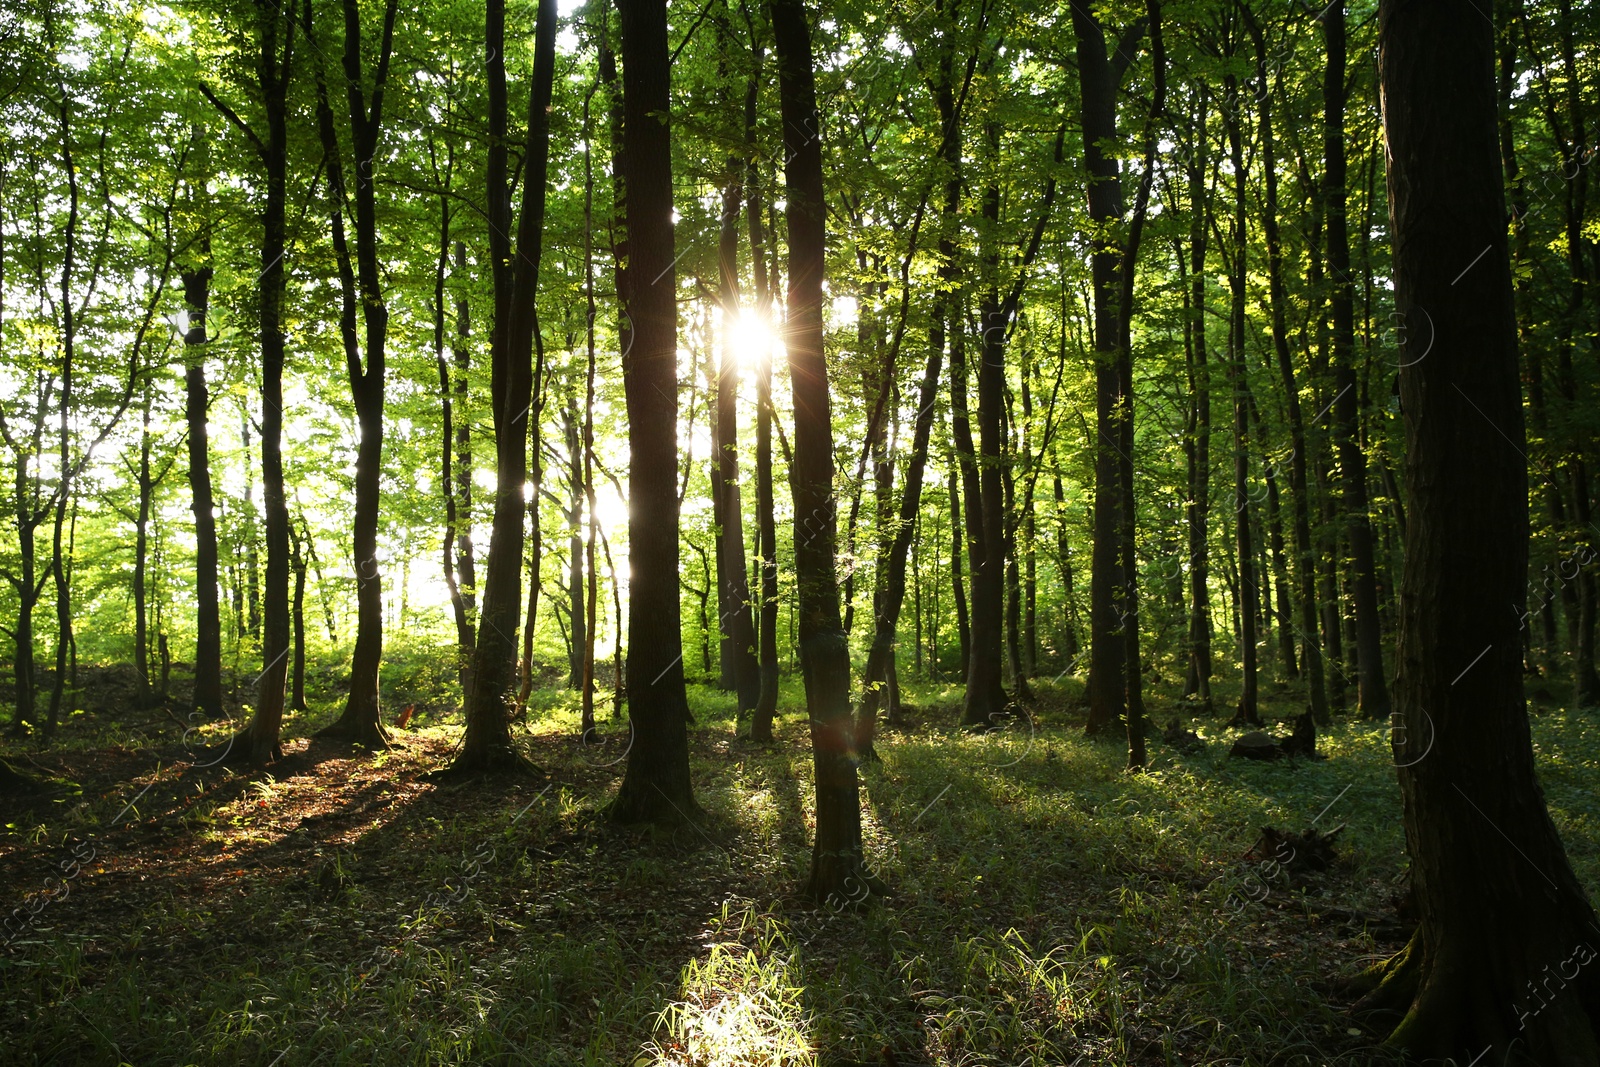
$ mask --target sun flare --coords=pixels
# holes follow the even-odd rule
[[[781,342],[769,318],[754,309],[743,308],[729,326],[729,341],[736,359],[743,366],[759,366],[763,360],[774,357],[782,351]]]

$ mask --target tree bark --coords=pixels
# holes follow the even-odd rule
[[[282,455],[283,404],[285,256],[287,249],[288,93],[293,57],[295,17],[290,8],[257,0],[260,56],[256,72],[263,102],[267,135],[256,143],[264,167],[266,188],[258,286],[260,330],[261,390],[260,446],[267,549],[265,584],[262,597],[263,621],[262,670],[257,679],[256,710],[252,720],[228,743],[227,760],[238,763],[264,763],[282,756],[280,736],[285,703],[290,642],[289,591],[289,525]]]
[[[833,437],[823,336],[823,296],[826,206],[822,162],[821,126],[816,103],[810,32],[802,0],[769,0],[768,10],[774,36],[785,147],[789,263],[786,339],[795,409],[795,438],[791,482],[796,516],[807,516],[796,528],[795,551],[801,655],[813,751],[816,799],[816,832],[807,895],[818,901],[846,905],[858,903],[884,887],[865,867],[849,691],[849,652],[841,620],[836,565],[837,511],[833,483]]]
[[[1073,0],[1071,15],[1076,42],[1089,216],[1096,229],[1091,267],[1094,296],[1093,337],[1096,407],[1094,500],[1091,572],[1090,670],[1086,689],[1089,706],[1086,733],[1104,735],[1122,726],[1126,694],[1126,646],[1123,608],[1129,576],[1124,573],[1121,539],[1123,493],[1117,451],[1120,446],[1120,377],[1118,371],[1119,332],[1116,303],[1120,288],[1121,249],[1109,230],[1122,220],[1123,202],[1117,159],[1106,150],[1116,137],[1115,110],[1116,78],[1108,56],[1104,31],[1084,0]]]
[[[731,670],[736,696],[736,717],[742,718],[759,704],[761,683],[745,555],[742,496],[739,478],[737,413],[740,357],[732,343],[732,327],[741,314],[738,274],[739,221],[743,197],[742,179],[743,161],[734,157],[729,161],[719,224],[719,300],[722,315],[723,333],[716,385],[717,462],[713,465],[713,493],[721,499],[718,535],[719,609],[726,663]]]
[[[1247,285],[1246,181],[1242,137],[1242,94],[1236,77],[1230,74],[1225,77],[1227,107],[1224,113],[1234,178],[1234,214],[1232,222],[1232,253],[1229,266],[1230,306],[1229,354],[1227,372],[1233,403],[1234,518],[1239,590],[1241,677],[1241,699],[1234,721],[1257,726],[1261,724],[1258,707],[1258,626],[1261,593],[1258,585],[1250,503],[1249,470],[1249,388],[1245,356]]]
[[[621,0],[624,153],[622,177],[625,190],[629,280],[623,303],[631,334],[623,366],[629,419],[631,572],[627,669],[630,719],[634,733],[623,784],[608,811],[617,822],[677,823],[693,819],[699,812],[689,773],[687,727],[690,715],[685,691],[679,594],[679,508],[676,490],[677,440],[677,320],[674,257],[668,41],[665,0]]]
[[[223,713],[221,675],[221,629],[218,596],[218,549],[210,468],[207,419],[210,398],[205,372],[205,354],[209,289],[213,271],[209,263],[209,238],[202,238],[199,251],[202,260],[181,275],[189,318],[185,335],[185,415],[187,426],[188,472],[196,539],[196,641],[193,690],[190,702],[194,710],[209,718],[219,718]]]
[[[516,704],[517,639],[521,606],[529,426],[538,418],[534,405],[533,339],[538,324],[535,309],[546,200],[556,12],[555,0],[540,0],[536,18],[533,71],[523,168],[521,209],[517,217],[515,259],[511,243],[512,211],[507,162],[507,96],[505,79],[504,0],[486,0],[486,32],[489,102],[489,138],[486,169],[489,236],[495,311],[490,348],[496,458],[496,492],[479,627],[472,663],[472,688],[466,707],[466,731],[461,750],[449,771],[459,773],[528,768],[510,739],[510,716]]]
[[[383,638],[382,576],[377,561],[377,528],[380,499],[388,310],[380,277],[374,175],[382,123],[382,111],[398,0],[387,0],[370,99],[366,90],[361,51],[362,28],[357,0],[343,0],[344,28],[342,71],[346,89],[347,118],[356,174],[353,204],[346,183],[346,168],[324,72],[316,66],[318,121],[328,178],[332,240],[338,265],[342,298],[340,328],[349,385],[359,427],[352,522],[352,564],[355,570],[358,618],[348,697],[341,717],[318,734],[372,747],[388,747],[388,736],[381,718],[379,686]],[[354,270],[346,235],[345,214],[352,210],[356,246]],[[307,41],[315,47],[310,0],[306,0],[303,17]],[[357,304],[365,337],[357,335]]]
[[[1327,267],[1331,277],[1332,349],[1336,393],[1334,412],[1355,613],[1359,707],[1364,718],[1385,719],[1391,711],[1384,668],[1376,585],[1373,539],[1369,514],[1365,454],[1361,445],[1359,427],[1361,399],[1354,360],[1354,317],[1346,206],[1345,103],[1345,16],[1343,0],[1337,0],[1321,15],[1327,52],[1324,83],[1325,141],[1324,208],[1326,212]]]
[[[752,716],[751,739],[766,744],[773,740],[772,727],[778,697],[779,661],[777,642],[778,611],[777,550],[772,463],[772,352],[757,353],[756,503],[757,533],[756,548],[760,603],[757,620],[760,693]],[[772,280],[769,276],[759,169],[756,152],[756,129],[759,76],[764,51],[754,39],[752,27],[753,72],[748,83],[745,104],[745,144],[747,156],[745,203],[750,240],[757,317],[763,322],[772,322]]]
[[[1420,1059],[1590,1065],[1600,1058],[1600,970],[1584,966],[1596,957],[1597,921],[1551,823],[1535,771],[1522,683],[1517,612],[1486,610],[1484,605],[1525,603],[1528,551],[1527,466],[1501,168],[1497,159],[1492,28],[1463,0],[1431,5],[1384,0],[1379,9],[1380,63],[1397,308],[1408,328],[1401,342],[1400,387],[1406,434],[1405,479],[1409,503],[1398,652],[1397,719],[1393,738],[1420,926],[1406,950],[1366,976],[1379,982],[1363,1005],[1405,1012],[1388,1041]]]

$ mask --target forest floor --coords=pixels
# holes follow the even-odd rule
[[[911,721],[883,735],[881,761],[861,768],[869,860],[895,895],[863,910],[821,910],[796,896],[809,863],[811,762],[798,691],[787,688],[775,746],[735,739],[730,698],[696,686],[692,760],[705,823],[672,832],[613,828],[601,810],[621,776],[627,729],[607,720],[603,745],[579,746],[569,693],[545,693],[547,706],[519,737],[540,775],[437,784],[423,776],[449,758],[459,727],[425,711],[375,757],[307,737],[335,712],[332,703],[289,721],[285,759],[262,772],[205,767],[199,736],[157,708],[131,729],[76,719],[52,749],[9,743],[0,755],[60,781],[51,795],[0,798],[0,905],[13,916],[0,957],[0,1043],[5,1063],[246,1065],[498,1063],[625,1065],[1070,1064],[1380,1064],[1381,1029],[1344,1011],[1338,979],[1405,943],[1395,901],[1404,880],[1403,832],[1384,723],[1341,723],[1318,738],[1326,761],[1264,764],[1230,759],[1222,718],[1191,720],[1208,745],[1188,756],[1153,741],[1148,772],[1125,772],[1125,743],[1084,740],[1076,682],[1041,687],[1032,720],[984,737],[955,729],[957,690],[907,683]],[[1543,785],[1580,877],[1592,893],[1600,886],[1600,809],[1591,790],[1600,758],[1600,724],[1550,707],[1532,718]],[[1343,823],[1335,864],[1319,873],[1247,857],[1262,827],[1331,829]],[[1263,712],[1285,719],[1301,707],[1286,689]]]

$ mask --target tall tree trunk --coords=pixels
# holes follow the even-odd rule
[[[463,702],[470,691],[470,659],[474,638],[470,613],[472,591],[459,566],[464,548],[468,569],[470,565],[471,539],[470,495],[463,502],[452,453],[460,437],[456,421],[459,415],[464,430],[464,388],[459,396],[453,385],[445,348],[446,274],[450,259],[450,209],[447,197],[441,196],[439,247],[435,271],[434,350],[440,390],[441,424],[439,473],[445,511],[440,560],[455,626],[457,671]],[[467,358],[465,338],[471,326],[464,288],[457,305],[457,359]],[[459,265],[464,268],[464,243],[456,242]],[[470,494],[470,452],[466,461],[469,480],[465,491]],[[446,174],[446,182],[453,172],[453,147],[450,168]],[[466,376],[463,371],[459,382],[465,387]]]
[[[741,314],[738,278],[739,223],[743,196],[742,177],[743,161],[733,157],[729,162],[719,222],[719,302],[721,306],[723,332],[716,386],[717,461],[712,468],[713,493],[721,499],[718,535],[719,603],[725,663],[731,669],[736,696],[736,716],[741,719],[758,705],[761,684],[745,554],[742,495],[739,478],[737,415],[740,355],[733,350],[733,326]]]
[[[517,635],[520,623],[529,427],[535,420],[533,345],[537,322],[535,309],[545,210],[557,11],[555,0],[539,0],[536,19],[533,68],[522,179],[522,205],[516,221],[515,258],[511,244],[512,210],[507,161],[507,99],[504,50],[504,0],[486,0],[486,27],[489,109],[486,192],[495,315],[490,347],[496,457],[496,492],[478,636],[474,648],[471,691],[466,706],[466,730],[460,753],[449,770],[460,774],[527,766],[510,739],[510,715],[516,704]]]
[[[1384,0],[1379,9],[1380,63],[1397,308],[1409,327],[1401,343],[1401,398],[1406,434],[1405,479],[1409,506],[1398,652],[1398,719],[1393,739],[1420,924],[1406,950],[1367,974],[1380,982],[1363,1003],[1405,1013],[1389,1042],[1419,1059],[1588,1065],[1600,1058],[1600,972],[1591,966],[1597,918],[1565,855],[1537,781],[1524,698],[1516,612],[1483,610],[1484,603],[1525,603],[1528,553],[1527,468],[1502,178],[1496,147],[1492,28],[1462,0],[1433,5]],[[1435,349],[1430,359],[1415,353],[1426,341]]]
[[[786,339],[795,408],[795,445],[790,476],[796,515],[814,519],[796,528],[795,551],[801,655],[815,768],[816,832],[807,895],[819,901],[850,905],[884,888],[865,868],[849,691],[849,651],[841,621],[836,566],[837,512],[833,481],[833,437],[823,336],[823,296],[826,206],[822,164],[821,127],[816,103],[810,33],[802,0],[769,0],[768,10],[774,36],[785,147],[789,263]]]
[[[1332,349],[1336,394],[1334,414],[1355,613],[1359,707],[1364,718],[1381,719],[1390,715],[1390,704],[1384,672],[1371,523],[1368,511],[1365,455],[1360,438],[1361,397],[1354,361],[1353,281],[1350,272],[1346,199],[1347,169],[1345,151],[1345,16],[1343,0],[1337,0],[1321,15],[1327,52],[1324,86],[1325,134],[1324,208],[1326,212],[1327,266],[1331,277]]]
[[[996,275],[999,267],[995,236],[986,237],[983,261],[987,284],[979,305],[983,330],[978,371],[978,415],[981,455],[977,471],[978,492],[967,500],[972,565],[971,622],[972,642],[961,723],[970,728],[996,728],[1007,713],[1008,696],[1003,687],[1005,572],[1006,568],[1002,433],[1005,380],[1005,343],[1008,323],[1003,314]],[[992,235],[999,225],[1000,193],[997,180],[984,190],[982,206],[985,234]],[[999,167],[999,126],[991,121],[986,132],[993,166]]]
[[[331,202],[331,233],[342,287],[341,331],[347,375],[359,427],[352,526],[352,563],[355,569],[358,618],[348,697],[340,718],[318,733],[373,747],[387,747],[388,739],[381,717],[379,685],[383,637],[382,579],[376,555],[382,457],[388,311],[380,276],[374,176],[382,121],[382,112],[398,0],[387,0],[370,98],[365,87],[361,49],[362,30],[357,0],[343,0],[344,30],[342,71],[346,89],[347,118],[356,174],[352,214],[356,241],[354,270],[346,236],[345,213],[351,209],[346,168],[323,70],[316,66],[319,123]],[[303,16],[307,40],[315,46],[310,0],[305,0]],[[365,337],[357,333],[357,304]]]
[[[1307,439],[1287,331],[1288,300],[1284,278],[1282,241],[1279,228],[1278,165],[1272,107],[1273,95],[1266,83],[1268,75],[1267,45],[1264,34],[1255,34],[1258,69],[1262,170],[1264,176],[1263,229],[1268,255],[1269,298],[1274,355],[1284,391],[1291,448],[1289,467],[1295,558],[1294,574],[1298,595],[1301,662],[1307,681],[1310,709],[1317,724],[1331,724],[1320,641],[1317,635],[1317,614],[1315,590],[1315,548],[1310,525],[1311,505],[1307,472]]]
[[[772,424],[774,416],[772,398],[772,352],[758,353],[756,454],[757,566],[759,573],[760,604],[757,619],[760,692],[752,718],[751,739],[764,743],[773,741],[772,724],[776,711],[779,684],[777,552],[772,465]],[[759,169],[755,148],[759,74],[763,56],[761,47],[754,40],[752,28],[753,71],[747,86],[745,105],[745,145],[748,158],[745,185],[745,206],[750,239],[758,321],[770,323],[772,314],[772,280],[769,276]]]
[[[1085,0],[1073,0],[1071,15],[1076,42],[1089,216],[1096,229],[1091,267],[1094,296],[1093,337],[1096,406],[1094,504],[1091,574],[1090,666],[1087,693],[1089,707],[1086,731],[1092,735],[1106,734],[1122,725],[1126,694],[1126,645],[1124,607],[1129,576],[1124,573],[1121,543],[1123,490],[1117,452],[1121,443],[1120,423],[1119,327],[1116,304],[1120,289],[1121,248],[1110,230],[1123,219],[1123,201],[1117,158],[1106,150],[1116,141],[1116,74],[1108,57],[1105,33]]]
[[[1188,342],[1188,381],[1191,393],[1185,448],[1188,494],[1186,505],[1189,591],[1188,664],[1184,695],[1197,698],[1208,713],[1212,710],[1211,683],[1212,678],[1209,531],[1211,452],[1211,374],[1207,342],[1207,255],[1213,187],[1207,185],[1208,145],[1206,134],[1209,94],[1202,88],[1187,165],[1190,221],[1186,338]]]
[[[282,757],[281,736],[290,649],[289,580],[289,523],[282,457],[285,275],[288,150],[287,140],[288,94],[293,54],[295,17],[289,8],[257,0],[260,46],[257,75],[265,112],[267,137],[257,142],[265,172],[266,192],[258,285],[261,350],[261,459],[267,550],[263,613],[262,670],[257,679],[255,717],[230,741],[226,758],[238,763],[262,763]]]
[[[1242,94],[1236,77],[1230,73],[1225,79],[1228,107],[1224,113],[1234,179],[1234,213],[1232,223],[1232,252],[1229,263],[1230,307],[1229,353],[1227,372],[1233,403],[1234,516],[1239,590],[1241,677],[1241,699],[1234,721],[1251,725],[1261,725],[1258,707],[1258,625],[1261,594],[1257,579],[1249,489],[1249,389],[1245,356],[1247,285],[1246,175],[1242,142]]]
[[[218,598],[218,550],[209,457],[207,420],[210,396],[204,370],[211,275],[209,237],[201,238],[199,263],[181,275],[189,318],[185,335],[185,417],[187,425],[188,473],[195,530],[196,648],[191,706],[206,717],[217,718],[223,714],[221,676],[221,629]]]
[[[685,691],[679,597],[679,508],[676,487],[678,399],[676,281],[674,253],[668,40],[665,0],[621,0],[624,161],[629,282],[622,300],[632,335],[623,360],[629,421],[631,570],[627,669],[630,719],[634,733],[624,780],[608,812],[613,821],[674,823],[692,819],[699,810],[689,773],[687,727],[690,715]]]

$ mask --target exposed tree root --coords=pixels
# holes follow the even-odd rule
[[[381,721],[359,723],[354,721],[347,710],[338,720],[315,733],[314,737],[347,742],[353,745],[378,750],[392,748],[393,742]]]
[[[437,782],[458,780],[474,776],[500,774],[522,776],[542,775],[542,770],[516,750],[513,745],[506,743],[487,746],[477,751],[463,750],[450,765],[434,770],[423,776],[425,780]]]

